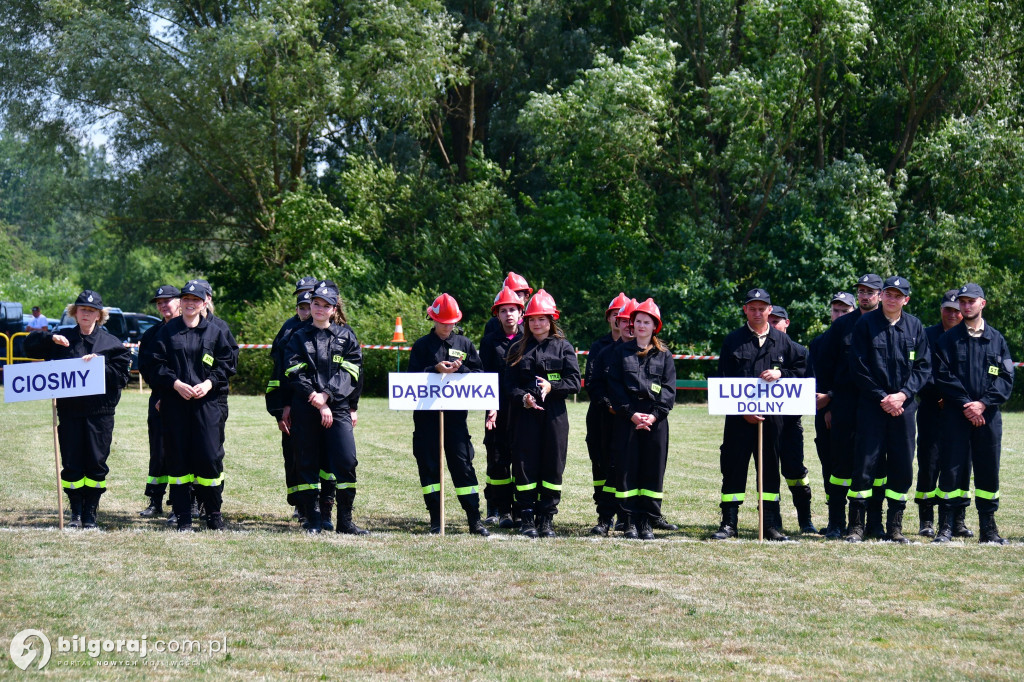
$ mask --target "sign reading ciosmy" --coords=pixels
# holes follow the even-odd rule
[[[708,378],[708,391],[709,413],[713,415],[810,415],[815,414],[815,378],[798,379],[780,379],[769,383],[757,378]]]
[[[8,365],[4,366],[5,402],[14,402],[101,394],[105,392],[105,358],[101,354],[87,361],[80,358],[45,362]]]
[[[498,375],[494,373],[461,373],[447,374],[425,373],[389,373],[389,408],[394,410],[498,410]]]

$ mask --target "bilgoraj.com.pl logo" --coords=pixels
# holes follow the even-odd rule
[[[10,642],[11,661],[23,671],[33,665],[40,670],[46,666],[53,653],[87,654],[93,660],[95,665],[160,666],[198,665],[199,661],[194,657],[202,655],[210,656],[218,653],[227,654],[226,637],[202,641],[189,639],[149,640],[147,634],[137,638],[114,639],[94,638],[77,635],[70,637],[59,636],[56,640],[56,652],[52,650],[50,639],[42,632],[35,629],[25,629],[15,635]],[[174,662],[146,659],[152,653],[164,654],[168,653],[191,657]],[[123,659],[113,661],[97,660],[102,654],[110,654]],[[55,665],[81,665],[75,662],[60,661]]]

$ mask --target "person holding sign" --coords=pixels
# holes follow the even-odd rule
[[[480,519],[478,483],[473,465],[474,451],[466,422],[468,412],[464,410],[414,411],[413,454],[417,462],[424,499],[430,518],[430,533],[441,533],[441,513],[440,426],[443,413],[445,457],[460,502],[466,514],[470,533],[486,537],[491,534]],[[445,374],[483,372],[483,367],[475,346],[467,337],[456,331],[456,325],[463,317],[457,301],[447,293],[442,293],[428,308],[428,315],[434,322],[433,330],[413,343],[407,371]]]
[[[173,511],[179,531],[192,531],[191,485],[195,485],[196,498],[205,505],[207,527],[213,531],[225,528],[221,513],[223,482],[223,435],[227,412],[220,399],[236,369],[236,345],[225,324],[217,318],[204,316],[210,289],[202,280],[190,280],[181,290],[181,315],[165,324],[156,339],[152,358],[156,367],[155,386],[162,391],[161,416],[164,429],[165,459]]]
[[[334,529],[339,533],[364,535],[369,532],[353,524],[352,511],[356,488],[357,459],[353,431],[358,419],[357,410],[363,382],[361,349],[355,334],[347,324],[337,289],[321,285],[311,295],[312,324],[300,326],[291,336],[285,354],[286,373],[291,387],[291,424],[295,439],[296,498],[307,520],[304,526],[311,533]],[[337,488],[338,522],[336,527],[329,525],[334,496],[323,492],[322,487],[331,492]]]
[[[512,434],[513,474],[516,487],[515,498],[521,509],[521,533],[528,537],[554,537],[553,516],[557,514],[566,459],[569,424],[565,403],[566,397],[580,390],[580,373],[574,349],[556,323],[559,315],[554,299],[541,288],[529,301],[524,314],[528,327],[527,333],[509,350],[505,384],[510,390],[510,427]]]
[[[62,462],[61,484],[68,496],[71,513],[70,527],[96,528],[98,505],[102,494],[106,489],[106,477],[109,472],[106,462],[110,453],[115,411],[123,388],[127,385],[131,362],[130,353],[117,338],[102,328],[110,315],[103,307],[100,293],[85,289],[66,310],[68,316],[76,320],[77,326],[61,334],[52,334],[47,328],[32,334],[25,340],[25,351],[29,356],[52,360],[79,358],[88,361],[100,355],[105,358],[105,394],[62,398],[56,400],[59,423],[57,430]]]
[[[723,479],[721,499],[722,519],[719,530],[710,537],[719,541],[737,536],[738,508],[744,502],[748,463],[758,450],[758,423],[763,421],[763,493],[765,540],[789,541],[782,531],[779,500],[780,482],[778,456],[779,438],[782,425],[781,416],[744,415],[726,415],[720,461]],[[728,335],[723,342],[718,369],[718,376],[757,378],[770,382],[783,378],[802,378],[806,370],[806,356],[798,351],[787,335],[770,326],[768,318],[772,310],[770,297],[763,288],[748,290],[743,308],[747,323]]]
[[[624,534],[626,538],[654,540],[652,524],[661,517],[661,504],[667,457],[669,431],[667,415],[674,406],[676,387],[676,373],[672,353],[656,335],[662,328],[661,312],[653,300],[649,298],[637,306],[630,318],[634,338],[616,346],[608,352],[613,354],[608,362],[607,381],[607,396],[614,414],[612,430],[613,451],[616,458],[617,496],[625,515]]]

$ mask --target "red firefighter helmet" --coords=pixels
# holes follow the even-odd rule
[[[638,304],[636,300],[631,297],[622,307],[616,317],[618,319],[623,320],[629,320],[631,314]]]
[[[435,299],[432,305],[428,307],[428,316],[433,320],[442,324],[454,324],[458,322],[463,318],[457,302],[451,295],[444,293]]]
[[[516,292],[525,290],[531,295],[533,294],[533,290],[529,285],[524,277],[513,272],[509,272],[503,283],[503,287],[507,287]]]
[[[606,314],[612,310],[619,311],[622,307],[629,299],[624,292],[620,292],[609,304],[606,310]]]
[[[495,298],[492,307],[492,315],[497,315],[498,310],[501,306],[508,305],[512,305],[516,306],[522,311],[524,307],[519,297],[514,290],[504,285],[502,289]]]
[[[662,323],[660,310],[652,298],[649,298],[637,305],[630,315],[630,322],[632,323],[638,313],[645,313],[651,316],[657,323],[654,333],[656,334],[662,329]]]
[[[540,289],[530,300],[524,312],[524,317],[545,315],[549,315],[555,320],[559,319],[559,312],[557,309],[555,301],[551,295],[547,293],[544,289]]]

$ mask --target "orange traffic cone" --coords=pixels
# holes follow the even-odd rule
[[[392,341],[394,343],[406,343],[404,336],[401,315],[396,317],[395,329]]]

